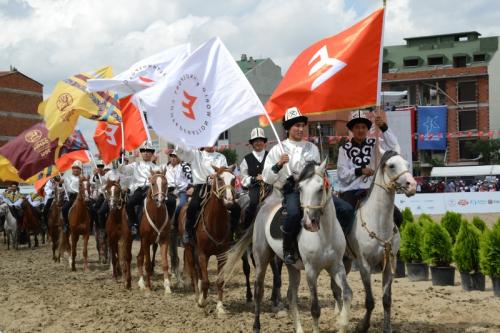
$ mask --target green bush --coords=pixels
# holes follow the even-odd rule
[[[452,260],[452,243],[451,238],[448,232],[441,224],[433,223],[425,223],[422,241],[422,253],[424,261],[439,267],[448,267]]]
[[[480,232],[484,232],[487,228],[487,226],[485,222],[480,218],[476,216],[475,216],[472,221],[472,223]]]
[[[480,266],[483,273],[492,277],[500,277],[500,220],[493,226],[492,230],[486,230],[482,235],[480,245]]]
[[[423,213],[425,214],[421,214],[418,219],[418,223],[423,227],[425,227],[425,225],[430,223],[433,224],[434,224],[434,220],[432,219],[430,215]]]
[[[457,267],[460,272],[475,272],[479,271],[479,245],[481,232],[473,225],[463,218],[453,249],[453,259]]]
[[[401,241],[400,254],[401,258],[404,262],[413,263],[422,263],[422,252],[421,248],[422,244],[422,228],[419,224],[415,223],[408,222],[404,228],[401,232]]]
[[[413,214],[410,208],[408,207],[406,207],[402,212],[403,217],[403,221],[413,222],[414,220]]]
[[[455,243],[457,233],[458,233],[461,224],[461,220],[462,220],[461,214],[453,212],[448,211],[443,217],[441,220],[441,223],[443,226],[448,232],[451,237],[452,241],[452,243]]]
[[[235,149],[226,148],[220,151],[220,153],[224,155],[226,158],[228,166],[229,165],[235,164],[237,162],[238,156],[238,155]]]

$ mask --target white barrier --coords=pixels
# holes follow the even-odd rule
[[[423,213],[430,214],[443,214],[447,211],[452,211],[460,213],[500,213],[500,192],[455,192],[453,193],[434,193],[418,194],[409,198],[402,194],[397,194],[395,200],[395,205],[402,210],[407,207],[411,209],[413,214],[419,215]]]

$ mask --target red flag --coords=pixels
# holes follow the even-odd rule
[[[272,121],[281,119],[287,109],[294,106],[299,108],[303,114],[357,109],[372,106],[377,103],[377,99],[380,68],[384,10],[382,7],[366,18],[338,34],[319,41],[302,52],[295,60],[267,103],[266,108]],[[263,125],[267,124],[266,118],[260,117]]]
[[[59,171],[59,172],[63,172],[71,168],[72,165],[74,161],[79,160],[84,164],[89,162],[90,161],[87,150],[77,150],[79,151],[74,151],[66,154],[61,157],[57,160],[56,161],[56,166]]]
[[[96,128],[94,136],[94,140],[100,153],[100,158],[107,164],[116,159],[120,156],[120,152],[122,145],[121,124],[113,124],[105,122],[99,122]],[[123,118],[123,112],[122,115]]]
[[[132,95],[127,97],[126,97],[119,100],[119,104],[122,111],[122,116],[124,129],[125,141],[125,151],[132,151],[136,149],[144,143],[148,138],[147,129],[142,115],[140,110],[132,103]]]

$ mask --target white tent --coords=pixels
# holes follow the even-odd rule
[[[496,175],[500,175],[500,165],[485,165],[481,166],[472,166],[450,167],[434,167],[431,172],[431,177],[449,177],[472,176],[479,176]]]

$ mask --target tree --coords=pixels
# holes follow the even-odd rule
[[[469,148],[473,151],[482,156],[480,160],[481,164],[485,164],[486,165],[498,163],[500,162],[500,139],[481,139],[474,142],[468,143]]]
[[[224,155],[226,157],[228,165],[231,165],[236,163],[238,158],[238,155],[235,149],[231,149],[227,148],[220,151],[220,153]]]

